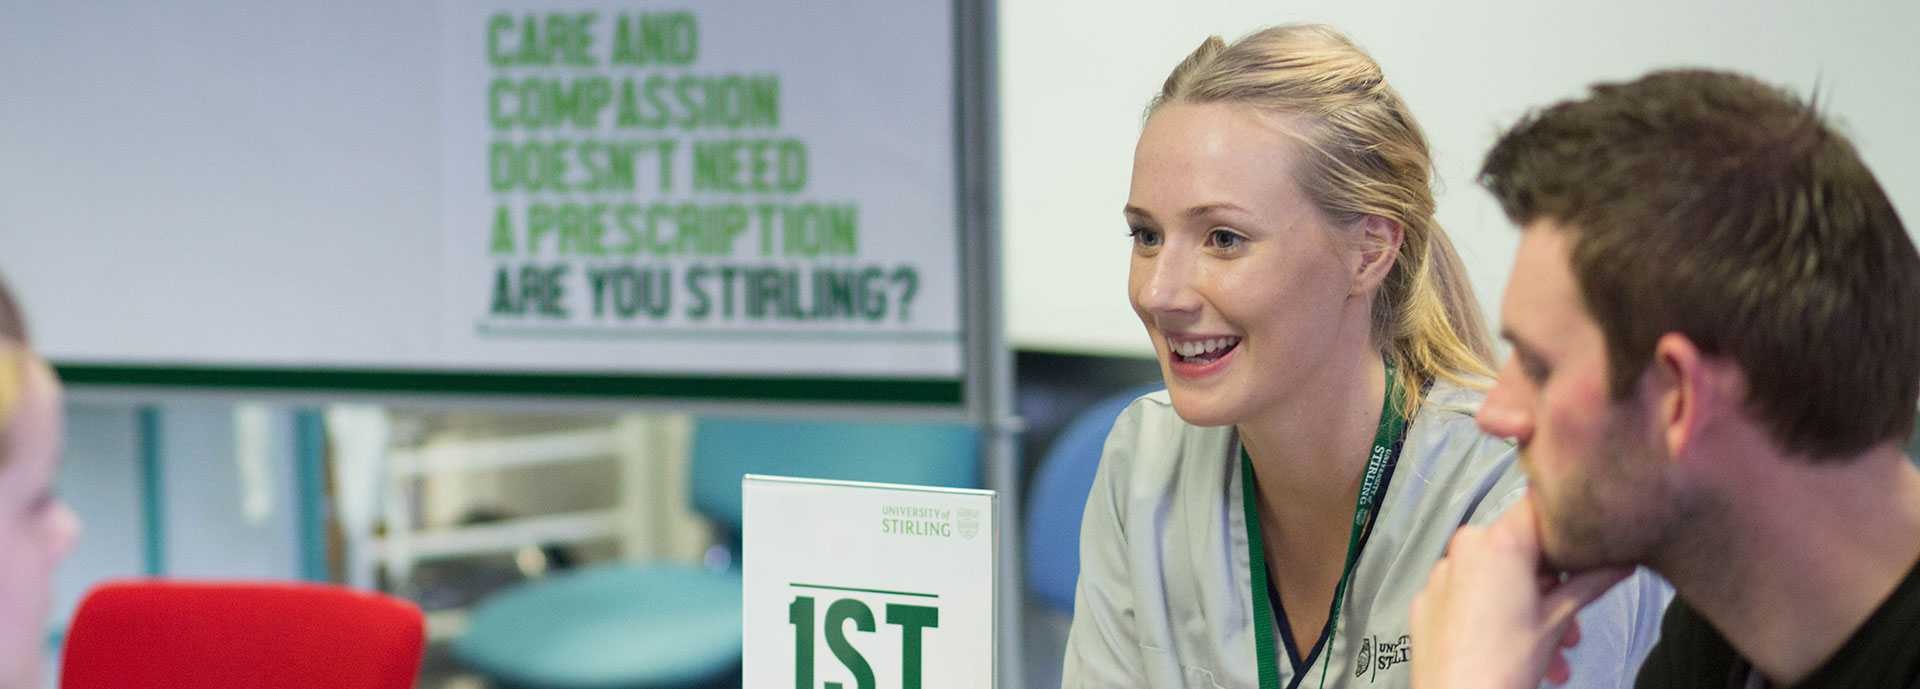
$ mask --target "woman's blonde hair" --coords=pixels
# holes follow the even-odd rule
[[[1406,104],[1386,82],[1377,63],[1344,35],[1325,25],[1291,24],[1268,28],[1227,44],[1218,36],[1210,37],[1175,68],[1148,108],[1148,116],[1163,106],[1182,103],[1232,103],[1290,116],[1285,131],[1296,140],[1303,152],[1295,181],[1324,216],[1345,227],[1371,215],[1397,223],[1404,233],[1396,261],[1373,298],[1371,337],[1399,372],[1404,393],[1401,409],[1410,413],[1421,401],[1425,383],[1436,377],[1482,389],[1494,373],[1492,339],[1458,254],[1434,217],[1430,147]]]
[[[10,436],[13,419],[23,393],[24,377],[29,360],[28,336],[22,316],[4,281],[0,279],[0,468],[4,468],[10,459],[5,452]]]

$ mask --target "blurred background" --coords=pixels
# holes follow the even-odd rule
[[[1055,687],[1070,604],[1078,510],[1114,403],[1151,387],[1160,373],[1126,299],[1123,206],[1142,108],[1173,65],[1211,33],[1231,38],[1275,22],[1328,21],[1372,51],[1432,139],[1441,212],[1491,319],[1519,236],[1472,180],[1481,152],[1525,110],[1661,66],[1705,66],[1745,71],[1814,98],[1846,128],[1901,210],[1920,205],[1920,81],[1919,4],[1860,1],[1384,2],[962,2],[913,6],[841,0],[800,8],[765,2],[454,2],[270,5],[214,0],[53,3],[0,0],[0,270],[22,299],[38,343],[69,384],[67,457],[58,488],[86,523],[86,537],[60,572],[47,646],[56,655],[79,597],[103,579],[140,575],[325,581],[395,593],[427,610],[430,643],[420,687],[507,686],[456,650],[484,600],[560,574],[658,562],[722,573],[739,567],[738,536],[693,498],[703,433],[715,420],[969,428],[970,485],[1002,491],[1003,686]],[[564,214],[596,203],[658,208],[680,235],[623,255],[621,234]],[[624,179],[611,153],[575,153],[564,183],[541,182],[539,160],[498,157],[554,141],[632,144]],[[589,13],[593,61],[575,60],[562,17]],[[598,78],[612,85],[601,118],[574,119]],[[638,121],[619,122],[621,83],[642,87]],[[629,19],[638,53],[619,64],[608,51]],[[590,277],[618,267],[661,272],[627,275],[620,294]],[[644,91],[648,77],[669,79],[656,103]],[[700,280],[713,311],[691,305]],[[647,307],[677,289],[671,308]]]

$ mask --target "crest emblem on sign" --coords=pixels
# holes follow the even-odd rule
[[[963,539],[970,540],[977,534],[979,525],[979,509],[957,508],[955,517],[959,533]]]

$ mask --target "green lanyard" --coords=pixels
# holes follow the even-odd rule
[[[1345,593],[1385,470],[1397,453],[1406,421],[1396,410],[1393,403],[1399,388],[1392,362],[1386,364],[1387,384],[1380,421],[1361,485],[1342,574],[1337,585],[1324,637],[1323,658],[1330,658],[1337,624]],[[1262,689],[1280,689],[1272,626],[1272,613],[1268,596],[1268,574],[1259,522],[1258,501],[1252,464],[1243,444],[1241,452],[1244,505],[1248,533],[1259,685]],[[1324,687],[1328,661],[1323,664],[1320,686]]]

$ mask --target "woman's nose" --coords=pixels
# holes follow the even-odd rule
[[[1177,251],[1167,250],[1143,264],[1136,263],[1134,270],[1145,274],[1136,275],[1134,300],[1137,308],[1144,312],[1156,314],[1177,313],[1196,310],[1200,307],[1200,300],[1194,290],[1194,267],[1190,258]]]

